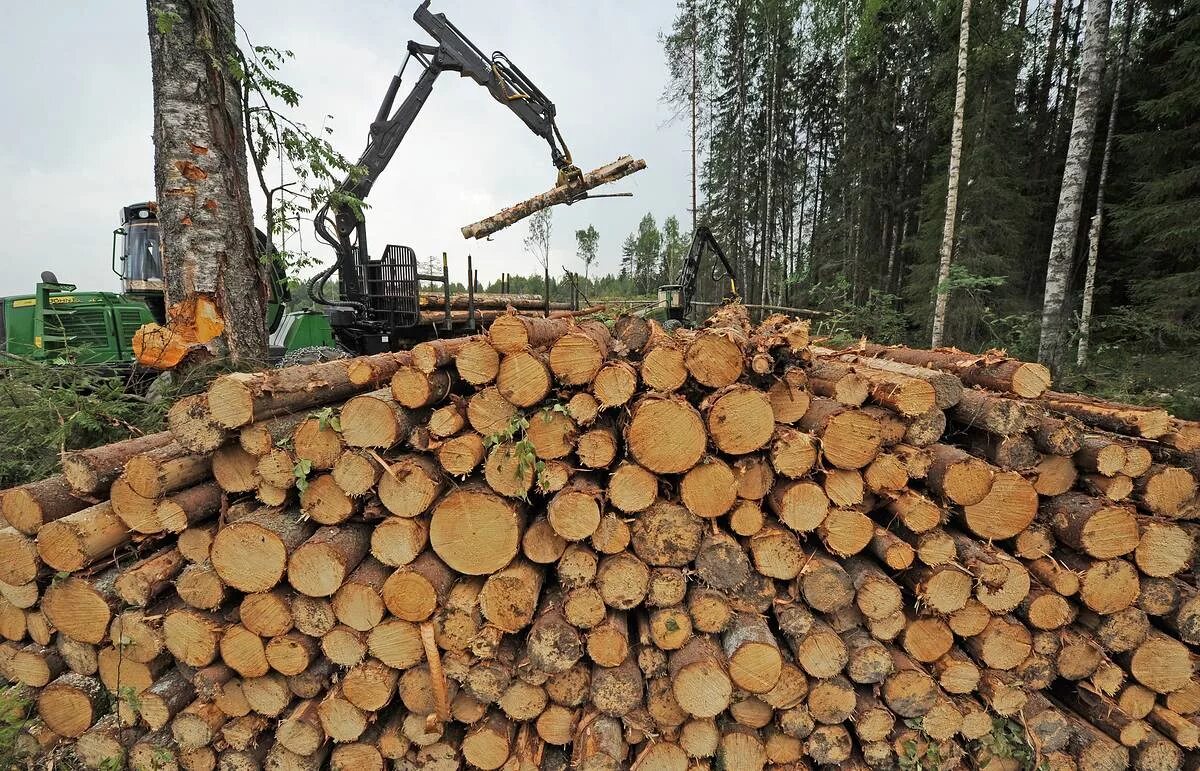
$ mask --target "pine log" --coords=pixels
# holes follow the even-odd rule
[[[716,717],[728,706],[732,693],[732,682],[727,672],[727,665],[724,653],[714,641],[704,636],[696,636],[682,649],[671,654],[669,668],[673,692],[678,703],[689,715],[700,718]]]
[[[1170,415],[1162,409],[1109,402],[1078,394],[1071,394],[1049,391],[1040,395],[1042,403],[1053,411],[1069,415],[1088,425],[1127,435],[1155,439],[1171,431]]]
[[[90,578],[70,576],[53,583],[46,589],[41,602],[41,609],[53,625],[63,634],[79,642],[94,644],[99,644],[105,639],[114,610],[118,607],[119,601],[114,585],[118,572],[118,568],[111,568],[106,572]]]
[[[176,548],[168,547],[124,569],[115,581],[115,590],[127,604],[140,607],[144,606],[170,586],[172,580],[184,566],[183,557]]]
[[[53,476],[0,492],[0,518],[17,531],[25,535],[34,536],[42,526],[92,505],[89,501],[76,495],[63,474]]]
[[[732,455],[744,455],[759,449],[769,442],[775,429],[773,409],[766,394],[755,388],[743,385],[732,385],[715,392],[701,405],[709,435],[717,449]]]
[[[1115,505],[1106,500],[1075,493],[1068,493],[1051,499],[1045,503],[1044,510],[1058,538],[1072,547],[1098,559],[1108,559],[1126,554],[1136,549],[1139,535],[1136,517],[1132,511],[1126,507]]]
[[[979,356],[950,348],[923,350],[865,344],[857,346],[847,352],[887,359],[917,366],[933,368],[957,375],[963,383],[997,391],[1012,393],[1025,398],[1038,398],[1048,389],[1051,381],[1049,370],[1040,364],[1027,363],[1009,358],[998,352],[992,352]]]
[[[1127,455],[1125,447],[1108,436],[1092,434],[1088,434],[1083,437],[1080,448],[1073,456],[1077,466],[1086,471],[1091,471],[1106,476],[1114,476],[1122,471],[1127,460]]]
[[[621,448],[618,432],[612,425],[606,422],[600,422],[580,435],[576,444],[576,456],[583,468],[600,469],[609,467],[616,459]],[[653,458],[657,450],[652,448],[648,451]]]
[[[456,572],[468,575],[488,575],[507,565],[517,553],[524,524],[524,512],[513,502],[496,495],[478,485],[464,485],[442,497],[433,507],[429,532],[430,544],[439,557]]]
[[[1164,694],[1181,689],[1193,679],[1197,658],[1183,643],[1157,631],[1151,631],[1144,642],[1133,651],[1120,657],[1130,673],[1138,682],[1157,693]]]
[[[101,718],[74,742],[74,754],[84,767],[94,769],[101,768],[114,763],[125,764],[127,757],[127,749],[137,742],[144,733],[144,729],[122,726],[116,714],[109,713]]]
[[[838,468],[856,469],[865,467],[875,458],[883,444],[883,427],[879,421],[867,411],[848,409],[828,399],[813,399],[809,408],[799,422],[799,427],[821,438],[822,450],[825,460]]]
[[[625,405],[635,396],[638,382],[637,370],[630,364],[623,361],[617,360],[606,363],[599,371],[592,382],[592,390],[600,407],[604,409],[609,409]]]
[[[66,671],[40,691],[37,697],[37,713],[48,728],[58,735],[69,738],[77,738],[87,731],[104,711],[104,688],[98,680]]]
[[[287,578],[292,587],[303,594],[316,597],[328,597],[333,595],[368,552],[370,537],[370,527],[364,523],[355,525],[327,526],[316,530],[302,543],[294,547],[287,559]],[[217,565],[216,545],[214,545],[214,565]]]
[[[595,532],[601,522],[602,504],[602,489],[599,478],[588,474],[574,475],[563,489],[554,494],[547,504],[547,518],[556,534],[568,541],[579,541],[589,537]]]
[[[484,460],[486,451],[483,437],[473,432],[465,432],[444,442],[436,451],[438,462],[447,473],[460,478],[469,474],[477,468]]]
[[[1032,471],[1030,476],[1037,494],[1048,497],[1060,495],[1069,491],[1075,484],[1077,477],[1077,469],[1071,458],[1057,455],[1044,455],[1036,467]]]
[[[415,416],[395,399],[390,388],[385,388],[352,397],[340,409],[340,429],[344,442],[351,447],[367,447],[385,450],[394,446],[407,439],[415,424]]]
[[[35,541],[11,527],[0,528],[0,581],[10,585],[22,585],[36,580],[42,559]]]
[[[639,373],[643,382],[652,390],[662,393],[670,393],[682,388],[688,377],[688,370],[685,362],[684,349],[690,334],[668,333],[653,319],[650,323],[651,330],[649,339],[644,349]]]
[[[1159,465],[1153,465],[1146,474],[1136,479],[1137,499],[1151,514],[1168,517],[1174,517],[1180,514],[1188,503],[1195,498],[1197,487],[1196,478],[1186,470],[1178,467]]]
[[[298,461],[308,461],[312,470],[331,470],[345,447],[341,434],[336,430],[332,418],[310,417],[299,424],[293,435],[293,454]]]
[[[703,454],[707,441],[707,435],[699,413],[683,400],[661,396],[645,396],[631,407],[629,422],[625,431],[626,444],[634,460],[654,473],[682,473],[695,465]]]
[[[282,579],[288,564],[288,556],[316,530],[312,525],[297,518],[295,514],[278,509],[262,508],[246,517],[219,530],[214,538],[211,550],[211,561],[218,574],[225,583],[241,591],[250,592],[268,591]]]
[[[410,354],[383,353],[357,359],[343,359],[256,373],[233,373],[217,378],[208,389],[212,419],[220,426],[235,428],[286,413],[293,413],[343,400],[355,393],[377,387],[410,359]]]
[[[718,308],[707,321],[704,329],[699,330],[685,348],[685,365],[694,380],[704,386],[714,389],[724,388],[738,381],[744,370],[746,350],[751,329],[747,309],[738,302]]]

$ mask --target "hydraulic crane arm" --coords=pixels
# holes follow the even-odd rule
[[[682,300],[680,316],[687,316],[694,298],[700,268],[705,252],[708,248],[717,255],[730,283],[728,295],[740,298],[741,290],[736,272],[715,237],[707,226],[699,225],[696,229],[678,281]],[[717,266],[713,265],[712,278],[719,281]]]
[[[556,107],[503,53],[497,51],[488,57],[443,15],[430,12],[429,0],[424,0],[414,14],[414,20],[436,40],[436,46],[409,41],[404,64],[391,81],[370,128],[368,143],[354,170],[318,211],[315,222],[318,237],[335,248],[336,264],[309,283],[309,296],[319,304],[347,307],[360,314],[364,309],[364,289],[360,284],[360,264],[369,259],[365,215],[355,204],[366,199],[379,176],[385,170],[432,91],[438,76],[445,71],[455,72],[485,87],[494,99],[504,105],[549,145],[551,160],[559,170],[559,183],[577,180],[581,176],[555,123]],[[404,101],[393,112],[393,105],[400,88],[403,73],[410,59],[415,59],[424,69]],[[329,301],[322,296],[322,287],[335,271],[338,275],[341,301]]]

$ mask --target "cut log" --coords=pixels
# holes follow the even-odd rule
[[[1079,493],[1069,493],[1047,500],[1044,509],[1059,539],[1076,549],[1098,559],[1108,559],[1126,554],[1136,549],[1139,536],[1136,518],[1131,510],[1126,507],[1115,505],[1104,499],[1090,497]]]
[[[36,580],[41,562],[37,545],[35,541],[11,527],[0,528],[0,581],[10,585],[22,585]],[[107,509],[107,504],[101,504]]]
[[[583,174],[579,180],[566,182],[532,198],[507,208],[488,218],[462,228],[463,238],[483,238],[526,217],[555,204],[567,203],[594,188],[619,179],[645,168],[645,161],[634,159],[630,156],[622,156],[615,161]]]
[[[640,369],[641,380],[652,390],[662,393],[671,393],[682,387],[687,380],[688,372],[685,361],[684,350],[688,336],[680,334],[673,335],[667,332],[655,321],[650,321],[651,333],[643,354]]]
[[[598,372],[592,383],[592,389],[600,407],[604,409],[609,409],[625,405],[635,396],[637,387],[637,372],[631,364],[620,360],[607,363]]]
[[[389,353],[296,366],[260,373],[233,373],[217,378],[208,389],[210,404],[218,406],[210,411],[215,424],[229,428],[236,428],[282,414],[299,412],[343,400],[355,393],[379,387],[400,367],[409,364],[411,354],[405,353]]]
[[[1195,655],[1182,643],[1157,631],[1151,631],[1144,642],[1131,653],[1122,655],[1123,662],[1127,664],[1129,673],[1141,684],[1157,693],[1164,694],[1179,690],[1190,683],[1195,669]]]
[[[319,473],[308,479],[300,496],[300,509],[302,514],[314,522],[323,525],[333,525],[343,522],[353,515],[357,503],[339,486],[331,473]]]
[[[114,585],[118,572],[114,567],[107,571],[91,578],[71,576],[60,580],[47,587],[41,602],[41,609],[54,627],[77,642],[99,644],[104,641],[114,612],[120,604]]]
[[[745,385],[735,385],[720,390],[705,400],[702,408],[709,434],[715,446],[723,452],[733,455],[744,455],[764,447],[772,436],[775,426],[773,409],[767,396],[760,390]]]
[[[207,394],[195,394],[181,398],[169,408],[167,415],[167,425],[174,439],[192,452],[210,452],[223,444],[228,436],[228,429],[216,420],[209,411]]]
[[[526,438],[532,443],[535,455],[542,460],[551,460],[565,457],[574,449],[577,433],[576,425],[560,405],[557,409],[543,408],[529,422],[526,432]]]
[[[1196,478],[1186,470],[1178,467],[1159,465],[1154,465],[1136,483],[1138,500],[1153,514],[1169,517],[1174,517],[1180,514],[1188,503],[1195,498],[1197,486]]]
[[[1032,470],[1031,479],[1038,494],[1049,497],[1063,494],[1069,491],[1075,484],[1077,477],[1077,469],[1071,458],[1057,455],[1044,455],[1036,467]]]
[[[335,428],[335,421],[331,418],[311,417],[299,424],[293,436],[293,454],[298,461],[308,461],[312,470],[331,470],[345,447],[341,435]]]
[[[597,569],[596,586],[607,606],[619,610],[627,610],[635,607],[643,602],[649,591],[650,572],[645,563],[633,554],[625,552],[603,558]]]
[[[87,500],[76,496],[63,475],[56,475],[41,480],[0,492],[0,514],[9,526],[26,535],[35,536],[40,527],[91,505]]]
[[[606,325],[598,321],[585,321],[579,323],[575,328],[557,339],[550,348],[549,359],[549,366],[555,377],[561,384],[569,386],[580,386],[593,382],[604,363],[612,344],[612,338]]]
[[[243,592],[258,592],[270,590],[282,579],[288,564],[288,555],[296,550],[315,530],[312,524],[302,521],[293,513],[278,509],[262,508],[246,517],[219,530],[213,540],[210,556],[214,568],[225,583]]]
[[[488,575],[507,565],[517,553],[524,524],[524,512],[513,502],[496,495],[477,485],[464,485],[446,495],[434,505],[430,524],[429,537],[432,548],[447,565],[457,572],[468,575]]]
[[[707,435],[699,413],[682,399],[659,396],[646,396],[632,406],[625,436],[627,447],[634,460],[654,473],[682,473],[694,466],[703,454],[707,440]]]
[[[962,393],[962,398],[950,413],[956,423],[995,435],[1007,437],[1023,432],[1036,422],[1034,411],[1029,403],[1002,397],[977,389],[967,389]]]
[[[875,458],[883,444],[883,428],[879,421],[866,411],[849,409],[828,399],[814,399],[799,423],[800,428],[821,438],[822,453],[826,461],[839,468],[856,469],[865,467]]]
[[[333,595],[368,552],[370,536],[370,527],[364,524],[321,527],[301,544],[294,548],[287,560],[287,578],[292,587],[303,594],[316,597],[328,597]]]
[[[115,590],[127,604],[140,607],[144,606],[170,586],[173,579],[184,566],[183,557],[176,548],[169,547],[124,569],[115,581]]]
[[[690,715],[700,718],[714,717],[722,712],[729,704],[732,694],[732,682],[727,672],[727,663],[722,650],[714,641],[704,636],[696,636],[682,649],[671,654],[669,668],[673,693],[680,707]]]
[[[685,364],[691,377],[703,386],[714,389],[724,388],[738,381],[744,370],[745,356],[750,330],[749,314],[746,308],[738,302],[718,308],[707,322],[705,328],[698,331],[685,348]]]
[[[950,445],[938,444],[930,447],[932,462],[926,478],[927,484],[947,500],[965,506],[977,504],[984,500],[992,485],[993,470],[985,463]]]
[[[75,738],[85,733],[104,712],[104,688],[98,680],[70,672],[62,674],[40,691],[37,697],[37,714],[50,730],[62,737]]]
[[[102,495],[122,471],[126,462],[135,455],[161,447],[175,440],[169,430],[129,439],[95,448],[67,453],[62,458],[63,480],[74,494],[83,497]],[[12,522],[6,509],[1,509],[5,515]]]
[[[858,345],[847,352],[945,371],[958,376],[964,384],[974,385],[991,390],[1011,393],[1026,398],[1038,398],[1048,389],[1051,381],[1049,370],[1040,364],[1028,363],[1009,358],[998,352],[993,352],[980,356],[949,348],[942,348],[928,351],[899,347],[886,347],[874,345]]]
[[[1171,420],[1169,414],[1160,408],[1146,407],[1108,402],[1078,394],[1070,394],[1050,391],[1041,395],[1041,402],[1053,411],[1072,416],[1085,424],[1127,435],[1154,439],[1171,432]]]
[[[359,395],[347,400],[340,410],[340,430],[344,442],[351,447],[389,449],[407,439],[415,425],[415,416],[396,400],[390,387]]]

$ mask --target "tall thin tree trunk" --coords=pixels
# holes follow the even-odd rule
[[[181,356],[199,344],[212,354],[239,364],[265,364],[268,356],[265,326],[266,285],[263,266],[257,257],[248,183],[240,84],[227,68],[236,51],[233,0],[147,0],[153,88],[155,175],[167,301],[176,310],[169,330],[159,331],[161,340],[174,339],[190,344],[174,351]],[[169,344],[164,343],[159,363],[172,366]],[[207,316],[206,323],[196,323],[199,316]]]
[[[697,64],[698,30],[695,5],[694,0],[690,7],[692,28],[691,53],[691,71],[692,79],[690,99],[691,103],[691,163],[692,167],[691,182],[691,206],[692,233],[695,234],[697,223],[697,132],[698,124],[697,115],[698,93],[698,69]]]
[[[948,297],[947,283],[950,271],[956,221],[966,92],[967,64],[969,45],[969,19],[971,0],[963,0],[962,4],[955,101],[948,172],[948,188],[942,241],[939,252],[939,267],[936,288],[936,297],[932,328],[931,346],[936,348],[942,345]]]
[[[1090,0],[1084,32],[1083,52],[1071,131],[1048,261],[1044,295],[1038,358],[1040,362],[1054,366],[1060,364],[1064,351],[1064,304],[1076,242],[1082,199],[1093,141],[1103,72],[1108,25],[1109,0]]]
[[[1123,35],[1114,80],[1113,91],[1099,178],[1095,211],[1090,223],[1088,238],[1088,257],[1085,283],[1083,293],[1076,364],[1080,367],[1086,366],[1089,354],[1090,328],[1094,297],[1095,282],[1099,252],[1099,243],[1103,221],[1105,190],[1113,140],[1115,133],[1123,74],[1130,41],[1135,4],[1134,0],[1126,0]]]
[[[1049,113],[1049,93],[1057,58],[1059,33],[1062,16],[1062,0],[1054,0],[1050,33],[1049,32],[1047,58],[1042,74],[1040,86],[1038,92],[1038,101],[1036,107],[1038,119],[1036,123],[1040,137],[1044,137],[1045,118]]]

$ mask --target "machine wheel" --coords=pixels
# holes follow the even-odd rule
[[[285,354],[280,362],[279,367],[285,367],[306,364],[319,363],[341,359],[350,358],[350,354],[338,348],[323,346],[313,346],[293,350]]]

